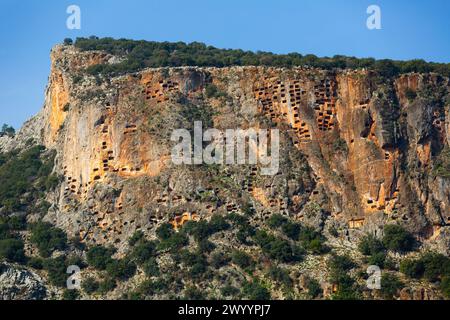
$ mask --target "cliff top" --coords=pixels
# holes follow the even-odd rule
[[[312,54],[304,55],[298,53],[280,54],[259,51],[255,52],[236,49],[221,49],[198,42],[189,43],[179,42],[174,43],[168,42],[140,41],[121,39],[91,37],[89,38],[77,38],[73,45],[81,51],[101,51],[120,58],[116,63],[104,63],[93,65],[86,71],[91,74],[100,74],[117,75],[135,72],[148,68],[193,66],[206,67],[258,66],[288,68],[304,66],[327,70],[344,69],[369,69],[378,72],[381,76],[390,77],[405,73],[415,72],[422,73],[435,72],[445,76],[450,76],[450,64],[427,62],[423,60],[397,61],[385,59],[381,60],[370,58],[360,58],[337,55],[333,57],[318,57]],[[65,45],[71,45],[73,40],[65,39]]]

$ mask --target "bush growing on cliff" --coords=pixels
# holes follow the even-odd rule
[[[156,234],[160,240],[166,240],[170,238],[173,234],[174,233],[172,224],[167,223],[165,223],[163,224],[157,228],[156,233]]]
[[[274,237],[275,236],[270,235],[264,231],[260,230],[255,233],[253,238],[256,243],[261,247],[263,253],[267,255],[271,258],[285,263],[300,261],[304,253],[303,249],[295,245],[291,245],[288,241]]]
[[[52,259],[51,258],[44,260],[44,268],[47,272],[50,283],[56,286],[61,287],[65,287],[68,276],[66,272],[68,266],[66,263],[65,257],[59,255],[59,257]]]
[[[450,276],[450,258],[438,253],[431,252],[427,252],[417,259],[404,259],[400,264],[400,271],[406,275],[411,278],[424,278],[431,282],[438,281],[446,277]]]
[[[71,45],[73,44],[73,40],[70,38],[65,38],[63,42],[65,46],[66,45]]]
[[[165,240],[160,242],[158,245],[158,250],[164,250],[175,251],[180,249],[185,246],[189,243],[189,239],[188,238],[184,233],[180,232],[171,235],[171,237]]]
[[[151,258],[145,262],[142,266],[143,271],[144,271],[147,276],[159,276],[160,274],[159,266],[155,258]]]
[[[398,225],[387,225],[384,227],[384,231],[383,244],[387,249],[399,252],[407,252],[412,250],[415,244],[415,240],[411,233],[410,233],[402,227]]]
[[[250,282],[246,281],[244,282],[243,289],[243,294],[250,300],[268,300],[272,297],[271,296],[269,291],[259,280],[255,279],[254,280]]]
[[[385,248],[382,241],[373,235],[369,234],[362,238],[358,246],[359,251],[364,255],[369,256],[376,254],[380,252],[384,252]]]
[[[99,282],[97,281],[93,278],[92,277],[88,277],[81,282],[81,286],[84,292],[88,293],[86,294],[91,294],[95,292],[99,289]]]
[[[93,247],[88,250],[86,255],[88,264],[93,267],[99,270],[105,270],[108,264],[112,262],[112,260],[113,260],[111,256],[115,253],[115,249],[111,248],[106,248],[102,246],[97,246]]]
[[[318,281],[314,279],[311,278],[307,280],[306,288],[307,288],[309,296],[314,299],[319,297],[323,292],[323,290]]]
[[[132,247],[137,243],[144,238],[144,233],[141,231],[137,231],[129,238],[128,242],[131,247]]]
[[[11,238],[7,239],[4,239],[0,240],[0,259],[5,259],[12,262],[16,262],[21,263],[25,262],[26,258],[24,252],[24,245],[22,240]]]
[[[236,250],[232,253],[231,258],[233,263],[237,265],[243,269],[245,269],[249,268],[253,265],[253,261],[250,255],[242,251]]]
[[[114,279],[123,280],[125,280],[131,277],[135,274],[136,270],[136,265],[131,261],[125,257],[125,258],[118,260],[112,260],[106,265],[106,269],[105,269],[108,275]]]
[[[30,241],[37,246],[38,249],[41,256],[45,257],[49,257],[53,251],[58,250],[64,250],[67,246],[67,237],[64,231],[51,225],[51,224],[43,222],[39,222],[31,226],[31,234]]]
[[[389,273],[383,273],[381,279],[381,293],[384,299],[393,299],[394,297],[398,292],[398,291],[404,287],[403,283],[400,280],[396,275]]]
[[[271,217],[267,220],[267,224],[271,229],[275,229],[280,227],[287,222],[287,218],[283,216],[280,214],[274,214],[270,216]]]
[[[3,124],[0,131],[0,137],[4,135],[10,136],[11,137],[15,135],[15,129],[13,127],[6,124]]]
[[[288,270],[278,267],[273,266],[269,269],[268,273],[269,277],[275,281],[282,284],[287,288],[291,288],[292,286],[292,279],[290,278]]]
[[[400,262],[400,272],[401,272],[411,278],[420,278],[423,274],[424,270],[424,266],[422,262],[420,260],[406,259],[405,259]]]

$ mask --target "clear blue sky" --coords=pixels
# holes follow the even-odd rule
[[[262,50],[278,53],[299,52],[303,54],[312,53],[322,57],[340,54],[364,57],[403,59],[421,58],[429,61],[450,62],[450,24],[448,18],[450,7],[450,0],[240,0],[125,0],[0,0],[0,125],[5,122],[17,127],[39,110],[43,104],[45,87],[49,71],[49,52],[52,46],[67,37],[88,36],[92,35],[163,41],[199,41],[222,48],[240,48],[250,50]],[[382,12],[382,30],[369,31],[366,27],[366,8],[372,4],[380,5]],[[82,14],[82,30],[67,30],[66,25],[66,8],[73,3],[80,6]]]

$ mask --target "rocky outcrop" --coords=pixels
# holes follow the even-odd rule
[[[21,267],[6,263],[0,263],[0,300],[41,300],[46,298],[47,294],[46,287],[43,285],[44,281],[40,276]]]

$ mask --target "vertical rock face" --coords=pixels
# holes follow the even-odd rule
[[[334,72],[304,68],[283,69],[259,67],[201,68],[194,67],[153,69],[114,78],[87,76],[82,70],[99,63],[115,63],[116,58],[101,52],[80,52],[71,47],[56,46],[52,52],[52,67],[44,109],[40,117],[43,128],[40,137],[45,145],[58,151],[56,170],[65,177],[60,189],[58,205],[53,207],[49,219],[88,242],[120,244],[138,229],[150,231],[162,221],[170,221],[187,213],[207,219],[213,212],[243,211],[249,203],[256,214],[254,219],[264,219],[272,213],[279,212],[301,220],[308,218],[312,207],[320,206],[325,223],[338,223],[349,229],[376,230],[388,221],[400,221],[422,238],[439,242],[450,224],[450,180],[434,173],[434,162],[449,144],[449,106],[444,103],[449,91],[449,80],[434,74],[407,74],[389,82],[383,82],[371,71],[342,71]],[[202,121],[204,129],[213,127],[220,130],[277,127],[281,133],[280,172],[272,178],[260,175],[260,166],[175,166],[171,160],[171,135],[174,129],[193,129],[193,121]],[[216,91],[207,94],[212,86]]]

